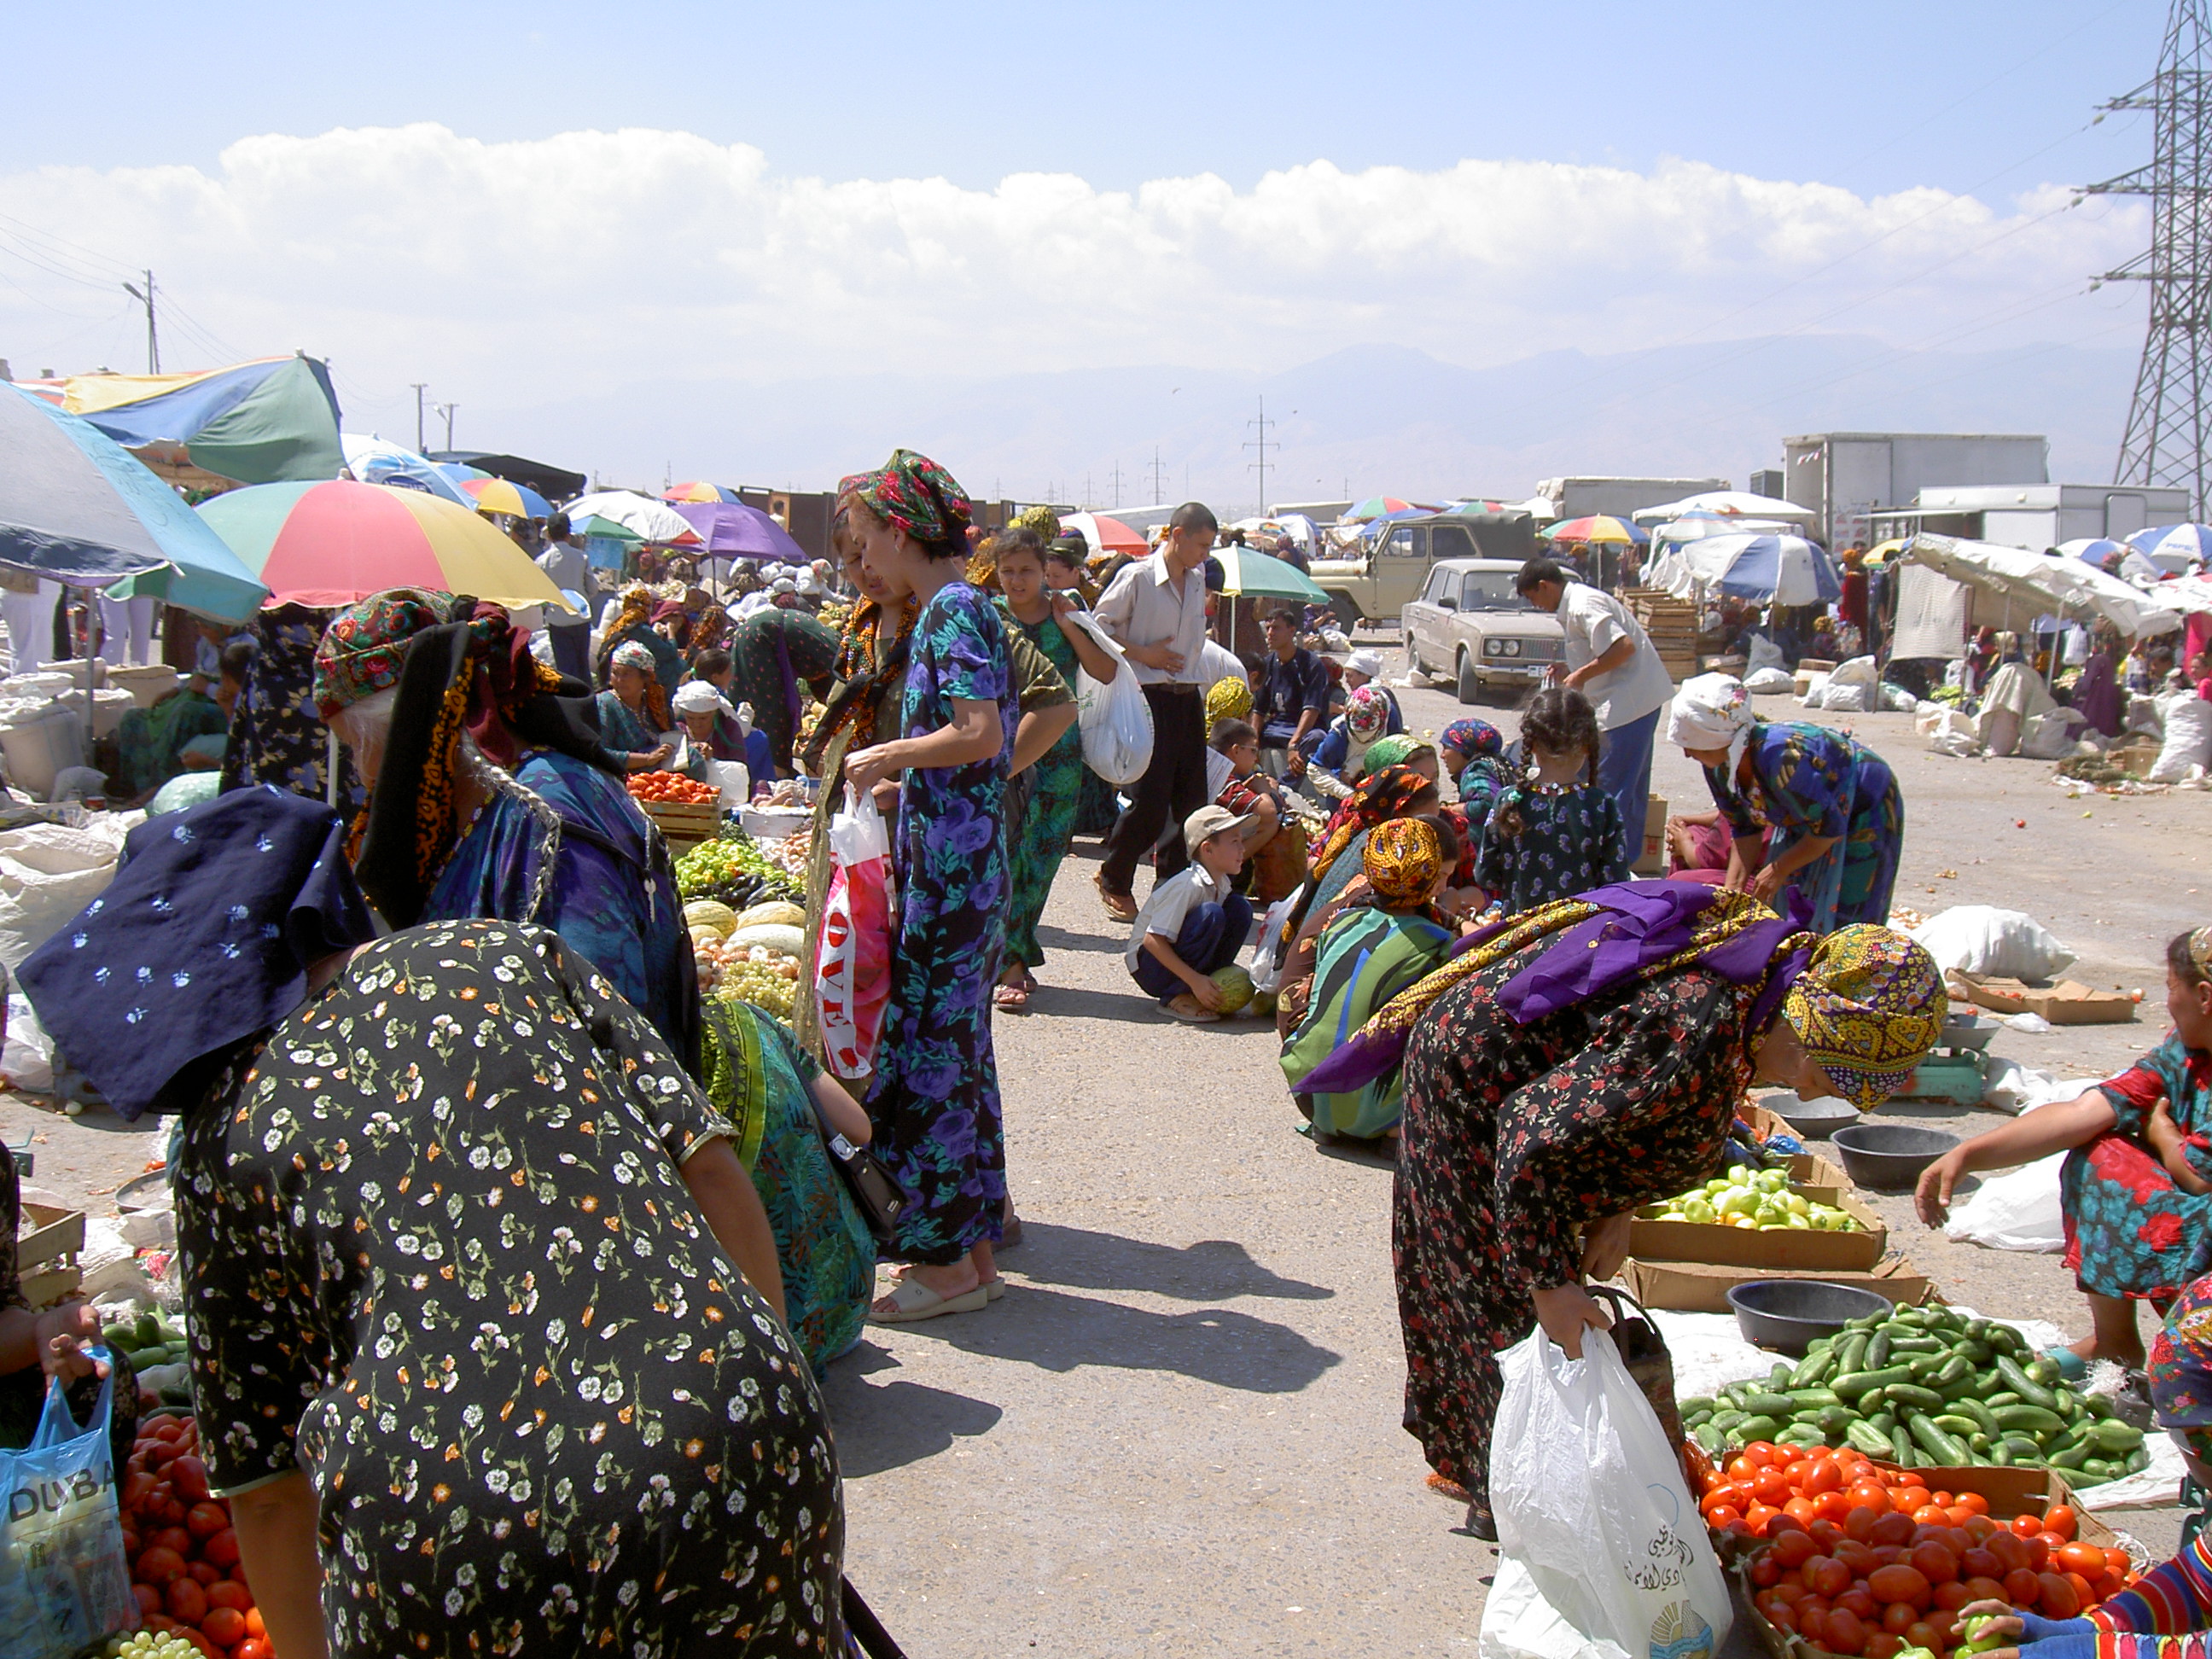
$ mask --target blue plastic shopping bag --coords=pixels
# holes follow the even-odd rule
[[[5,1511],[0,1515],[0,1659],[65,1659],[112,1635],[136,1628],[140,1620],[124,1551],[110,1436],[112,1373],[100,1391],[90,1424],[80,1429],[69,1409],[61,1383],[51,1381],[41,1419],[29,1446],[19,1452],[0,1452],[0,1494],[5,1494]]]

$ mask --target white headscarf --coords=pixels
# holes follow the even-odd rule
[[[1674,696],[1668,735],[1668,741],[1686,750],[1728,750],[1724,775],[1732,780],[1753,728],[1754,718],[1750,696],[1741,681],[1729,674],[1708,673],[1686,680]]]
[[[695,712],[726,711],[729,707],[715,686],[703,680],[692,680],[680,685],[672,698],[672,708],[679,714]]]

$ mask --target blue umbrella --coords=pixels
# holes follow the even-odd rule
[[[2191,561],[2212,564],[2212,526],[2196,522],[2147,527],[2127,537],[2128,544],[2154,562],[2164,556],[2185,563]]]
[[[1794,605],[1834,600],[1841,596],[1840,580],[1831,556],[1818,544],[1795,535],[1765,534],[1708,538],[1680,544],[1678,555],[1694,578],[1729,595]]]
[[[156,594],[167,602],[217,620],[237,622],[252,615],[268,593],[217,534],[162,480],[92,424],[16,387],[0,390],[0,565],[76,585],[103,587],[118,595]]]

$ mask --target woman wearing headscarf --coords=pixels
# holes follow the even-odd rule
[[[1674,696],[1668,737],[1705,769],[1709,791],[1732,836],[1726,884],[1770,903],[1791,887],[1807,895],[1814,931],[1827,932],[1847,923],[1886,921],[1900,859],[1905,820],[1900,787],[1885,761],[1850,735],[1809,723],[1769,723],[1758,718],[1741,680],[1710,673],[1686,681]],[[1756,842],[1762,829],[1768,832],[1762,858]]]
[[[1441,817],[1386,820],[1371,832],[1361,856],[1366,896],[1340,909],[1319,937],[1307,1013],[1283,1049],[1280,1065],[1316,1139],[1395,1138],[1402,1112],[1402,1093],[1395,1073],[1348,1091],[1316,1095],[1303,1089],[1304,1076],[1391,999],[1438,966],[1456,935],[1435,905],[1456,863],[1455,833]]]
[[[2072,706],[2082,714],[2089,728],[2107,738],[2117,738],[2124,729],[2125,706],[2116,671],[2122,649],[2119,635],[2110,623],[2100,619],[2091,630],[2091,650],[2070,694]]]
[[[687,1065],[698,1062],[697,976],[665,843],[629,795],[592,724],[583,688],[537,663],[501,608],[416,590],[394,590],[351,606],[332,623],[316,656],[315,699],[325,717],[358,761],[374,791],[352,833],[359,880],[389,925],[403,928],[427,920],[492,917],[551,927],[642,1012]]]
[[[2018,635],[2002,631],[1995,636],[1996,665],[1984,685],[1975,718],[1977,737],[1988,754],[2005,757],[2016,753],[2027,724],[2058,708],[2044,677],[2023,654]]]
[[[674,746],[661,736],[674,727],[668,696],[658,681],[651,653],[634,640],[617,646],[609,659],[609,689],[597,694],[598,724],[605,752],[623,771],[641,772],[659,769],[673,757]]]
[[[1405,1420],[1437,1475],[1468,1496],[1470,1530],[1495,1540],[1487,1485],[1490,1436],[1500,1392],[1497,1354],[1539,1327],[1576,1358],[1583,1328],[1607,1323],[1582,1284],[1612,1277],[1624,1256],[1631,1212],[1713,1176],[1741,1091],[1754,1080],[1841,1095],[1869,1110],[1899,1087],[1938,1038],[1948,1010],[1941,972],[1923,948],[1881,927],[1851,927],[1823,939],[1804,930],[1802,905],[1786,920],[1743,894],[1656,881],[1603,888],[1495,923],[1462,940],[1455,958],[1395,999],[1304,1080],[1312,1093],[1358,1089],[1401,1067],[1405,1104],[1394,1217],[1394,1254],[1408,1373]]]
[[[1487,722],[1467,717],[1449,723],[1439,736],[1438,745],[1443,769],[1455,778],[1459,804],[1479,833],[1501,795],[1512,781],[1510,770],[1504,759],[1504,740],[1498,729]]]
[[[650,587],[641,581],[625,585],[616,599],[616,612],[603,629],[593,665],[602,690],[611,684],[610,672],[616,651],[625,643],[636,643],[652,655],[653,673],[664,695],[672,692],[682,681],[685,665],[683,652],[652,624],[661,603]]]
[[[733,666],[732,687],[738,700],[752,704],[757,728],[766,733],[779,776],[792,775],[794,746],[805,704],[802,686],[818,700],[830,694],[841,656],[841,637],[805,611],[772,605],[740,617],[731,629],[728,643]]]
[[[2166,1008],[2172,1025],[2162,1043],[2124,1071],[2072,1099],[2047,1103],[1952,1149],[1924,1170],[1917,1188],[1918,1211],[1929,1225],[1942,1224],[1958,1181],[1967,1173],[2025,1164],[2065,1151],[2059,1182],[2069,1266],[2089,1304],[2093,1334],[2073,1349],[2084,1359],[2107,1359],[2130,1370],[2143,1364],[2136,1303],[2166,1304],[2212,1268],[2212,927],[2174,935],[2166,950]]]
[[[232,710],[221,774],[223,791],[265,783],[314,799],[330,799],[330,766],[334,756],[339,769],[337,803],[343,811],[359,811],[367,791],[349,756],[331,744],[329,734],[317,717],[312,690],[316,647],[333,613],[292,604],[262,611],[246,626],[255,648]]]
[[[672,711],[687,737],[686,771],[702,782],[710,781],[709,761],[732,762],[746,765],[750,780],[769,781],[774,775],[766,738],[730,707],[715,685],[705,679],[693,679],[683,684],[671,700]]]
[[[996,1277],[992,1246],[1002,1239],[1006,1173],[998,1081],[991,1035],[989,989],[1002,948],[1007,870],[1002,806],[1018,713],[1005,627],[988,598],[963,579],[970,504],[951,476],[927,457],[899,449],[883,469],[845,478],[839,493],[868,572],[916,610],[899,733],[844,760],[847,782],[860,790],[896,778],[900,786],[893,854],[901,907],[890,991],[866,1106],[877,1130],[876,1151],[912,1198],[884,1253],[908,1265],[892,1292],[875,1305],[874,1317],[892,1323],[981,1309]]]
[[[1347,787],[1357,783],[1366,766],[1366,757],[1373,744],[1386,738],[1391,709],[1387,698],[1379,686],[1363,685],[1351,694],[1343,714],[1333,720],[1316,741],[1309,759],[1309,776],[1316,772]]]
[[[652,1027],[554,933],[488,920],[433,924],[377,939],[329,808],[270,791],[242,791],[135,830],[113,884],[24,966],[22,980],[43,1020],[126,1120],[152,1109],[183,1118],[170,1164],[198,1421],[211,1483],[225,1495],[272,1647],[293,1656],[842,1651],[838,1468],[821,1400],[783,1325],[773,1237],[720,1119]]]

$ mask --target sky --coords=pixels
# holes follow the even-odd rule
[[[351,426],[412,438],[416,380],[454,411],[459,443],[556,445],[557,460],[615,477],[757,477],[744,444],[689,413],[757,387],[823,435],[817,453],[782,453],[783,482],[819,484],[915,434],[911,397],[891,432],[854,388],[890,375],[916,386],[1024,374],[1155,370],[1169,398],[1179,368],[1267,380],[1353,348],[1399,348],[1474,370],[1560,350],[1598,357],[1707,345],[1717,373],[1766,393],[1759,342],[1846,333],[1903,353],[2132,348],[2142,332],[2138,285],[2089,286],[2148,239],[2140,203],[2069,191],[2148,158],[2148,118],[2095,110],[2153,72],[2165,9],[2152,0],[1662,8],[1623,3],[1273,5],[416,5],[369,9],[252,5],[8,8],[0,36],[19,94],[0,106],[0,353],[15,370],[144,368],[143,315],[119,283],[150,265],[164,295],[165,368],[300,349],[331,360]],[[1069,430],[1061,477],[1144,434]]]

